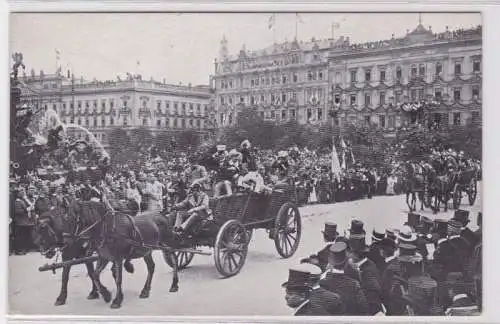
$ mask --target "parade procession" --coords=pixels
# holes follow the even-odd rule
[[[423,26],[420,13],[417,27],[404,36],[381,41],[353,44],[348,37],[334,38],[335,23],[330,38],[299,42],[296,28],[294,42],[276,43],[264,51],[247,51],[244,45],[238,56],[228,55],[228,41],[224,35],[209,87],[175,85],[144,79],[138,71],[112,81],[78,81],[71,70],[62,71],[60,50],[56,50],[57,71],[54,75],[26,73],[32,59],[13,48],[10,81],[9,267],[9,305],[11,313],[94,315],[168,315],[365,316],[474,316],[482,313],[482,167],[480,86],[481,26],[436,32]],[[470,51],[457,69],[458,58],[446,58],[444,68],[438,58],[413,58],[409,47],[421,43],[439,52],[443,43]],[[364,63],[359,73],[356,61],[365,54],[375,57],[388,50],[409,52],[402,62]],[[270,15],[268,29],[276,31],[277,15]],[[305,22],[299,14],[292,14],[296,27]],[[303,93],[296,93],[295,82],[304,82]],[[300,71],[303,58],[308,70]],[[445,95],[447,81],[452,95]],[[279,73],[267,77],[268,69]],[[366,84],[358,86],[360,74]]]

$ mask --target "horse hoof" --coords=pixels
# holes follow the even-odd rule
[[[98,299],[99,297],[99,296],[98,292],[92,291],[92,293],[91,291],[87,297],[88,300]]]
[[[172,292],[177,292],[179,288],[177,287],[171,287],[169,291]]]
[[[113,309],[117,309],[121,307],[121,302],[117,302],[115,301],[111,304],[111,308]]]
[[[144,298],[142,299],[149,298],[149,291],[143,290],[145,291],[142,291],[139,297],[140,298]]]
[[[65,304],[65,300],[64,299],[60,299],[58,298],[54,304],[56,306],[60,306]]]
[[[106,290],[101,293],[101,295],[102,295],[105,302],[108,303],[111,301],[111,293],[108,291]]]

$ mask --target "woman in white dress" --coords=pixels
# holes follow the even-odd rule
[[[397,178],[395,177],[393,173],[391,173],[387,179],[387,185],[386,194],[389,195],[394,195],[395,193],[394,187],[397,182]]]

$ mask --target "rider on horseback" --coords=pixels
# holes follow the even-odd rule
[[[191,184],[189,193],[185,200],[174,205],[172,209],[176,210],[185,209],[187,213],[177,213],[174,229],[174,233],[181,235],[188,232],[191,227],[196,223],[209,218],[211,215],[211,211],[209,207],[209,196],[203,191],[203,187],[199,181],[197,181]],[[184,219],[187,214],[187,219]]]

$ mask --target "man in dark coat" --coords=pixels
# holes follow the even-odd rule
[[[374,262],[367,258],[369,250],[366,244],[364,235],[351,235],[348,240],[348,244],[350,252],[348,255],[348,261],[345,270],[345,274],[350,275],[352,279],[358,280],[367,300],[369,309],[369,315],[374,315],[383,311],[382,306],[382,301],[380,279],[380,274]]]
[[[330,221],[326,221],[324,227],[324,231],[322,231],[323,236],[325,244],[325,247],[316,254],[309,257],[301,260],[301,263],[310,263],[318,266],[324,272],[327,268],[330,253],[329,249],[331,245],[338,241],[345,241],[345,237],[340,237],[337,231],[337,224]]]
[[[31,232],[35,224],[34,205],[26,195],[24,188],[20,188],[15,192],[16,196],[14,204],[14,219],[13,217],[14,225],[14,253],[19,255],[24,254],[31,248]]]
[[[288,281],[282,284],[282,287],[286,288],[286,294],[285,298],[288,306],[295,309],[294,316],[321,316],[344,315],[345,309],[340,296],[319,286],[318,281],[321,275],[321,271],[318,267],[311,264],[302,264],[289,270],[289,276]]]
[[[398,253],[395,241],[391,239],[387,238],[381,241],[381,246],[382,256],[384,257],[385,267],[382,273],[381,279],[382,301],[387,311],[386,315],[398,315],[402,307],[396,298],[394,298],[394,291],[397,285],[396,277],[402,277],[400,263],[398,258]]]
[[[381,253],[381,246],[380,242],[385,238],[385,232],[380,229],[378,229],[374,228],[372,233],[371,242],[371,243],[367,257],[372,261],[373,261],[377,268],[380,274],[383,270],[385,265],[384,258]]]
[[[345,315],[360,316],[369,314],[368,302],[364,293],[360,286],[359,282],[343,272],[347,262],[347,244],[343,242],[337,242],[330,246],[330,250],[329,263],[331,268],[324,273],[319,283],[321,287],[337,294],[340,295],[346,307],[346,311]]]

